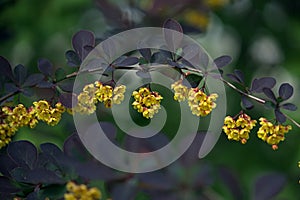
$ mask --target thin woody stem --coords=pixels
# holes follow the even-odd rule
[[[239,89],[235,86],[229,82],[222,78],[221,77],[221,81],[222,81],[227,85],[241,94],[242,94],[258,102],[259,103],[265,104],[266,102],[266,101],[257,97],[247,93]]]
[[[293,123],[299,128],[300,128],[300,124],[293,119],[287,115],[283,113],[283,115]]]

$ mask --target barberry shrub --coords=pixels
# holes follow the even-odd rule
[[[212,185],[212,172],[208,164],[190,165],[198,158],[194,149],[202,142],[205,132],[199,131],[194,142],[183,156],[179,160],[177,164],[178,169],[191,170],[192,178],[187,184],[182,178],[182,174],[174,172],[174,168],[167,168],[154,172],[142,174],[130,174],[116,171],[104,166],[92,157],[82,144],[77,134],[74,133],[66,139],[61,150],[57,145],[50,143],[43,143],[38,148],[29,141],[14,141],[14,137],[22,127],[35,128],[38,123],[45,123],[51,126],[59,125],[60,120],[67,114],[90,115],[123,103],[125,93],[131,93],[131,105],[138,117],[148,121],[154,118],[161,109],[161,105],[165,101],[186,103],[190,109],[191,115],[202,118],[208,116],[217,106],[218,93],[210,93],[206,85],[206,76],[211,76],[241,95],[241,111],[234,116],[227,116],[224,120],[223,131],[229,140],[238,141],[245,145],[256,132],[257,137],[270,145],[274,150],[278,149],[279,143],[285,140],[287,134],[292,128],[291,123],[300,128],[298,123],[287,115],[283,110],[296,111],[297,107],[293,103],[286,102],[293,94],[293,87],[288,83],[281,84],[277,95],[272,91],[277,81],[273,77],[259,77],[254,79],[250,85],[245,82],[242,71],[236,70],[230,74],[223,74],[223,68],[231,62],[231,56],[221,56],[213,60],[214,69],[210,71],[192,66],[181,56],[185,49],[174,49],[177,53],[154,49],[141,49],[123,56],[108,64],[109,69],[103,72],[101,68],[84,71],[79,71],[79,66],[96,45],[95,35],[91,31],[82,30],[75,34],[72,40],[73,49],[66,52],[67,65],[72,67],[72,72],[67,75],[65,68],[55,68],[48,59],[39,59],[37,68],[39,72],[27,75],[27,69],[22,64],[12,68],[7,58],[0,57],[1,77],[3,88],[0,100],[1,105],[0,116],[0,146],[1,150],[0,159],[0,199],[22,198],[33,199],[131,199],[135,198],[156,199],[181,199],[185,196],[180,192],[182,188],[196,189],[190,199],[207,198],[208,186]],[[170,86],[172,90],[172,99],[169,95],[164,96],[151,82],[133,91],[128,91],[125,84],[118,85],[114,72],[124,70],[134,70],[140,78],[149,79],[149,71],[154,69],[150,62],[169,67],[179,72],[179,76],[173,77],[174,81]],[[107,137],[121,146],[132,148],[137,152],[150,152],[169,142],[175,136],[171,134],[159,134],[152,140],[147,140],[143,143],[134,139],[126,137],[110,122],[100,122],[108,133]],[[254,184],[255,194],[259,196],[262,190],[268,189],[267,185],[276,183],[278,192],[285,182],[285,178],[279,174],[275,173],[258,177]],[[83,86],[79,93],[73,92],[74,78],[83,74],[90,74],[100,72],[110,79],[93,82]],[[252,119],[248,113],[255,105],[272,110],[275,118],[267,119],[263,115],[258,119]],[[231,171],[223,167],[217,167],[221,180],[237,182]],[[176,21],[169,19],[164,23],[164,28],[178,31],[182,33],[182,28]],[[235,196],[238,200],[244,197],[239,189]],[[20,99],[26,98],[26,105]],[[201,170],[195,171],[195,166]],[[255,130],[259,123],[259,129]]]

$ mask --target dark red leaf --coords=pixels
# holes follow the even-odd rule
[[[293,87],[288,83],[284,83],[280,86],[279,91],[279,95],[283,100],[287,100],[288,99],[293,95]]]

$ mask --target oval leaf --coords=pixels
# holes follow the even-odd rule
[[[33,169],[36,163],[37,159],[37,150],[35,146],[31,143],[28,141],[17,141],[9,144],[7,150],[8,155],[21,167],[26,168]]]
[[[30,87],[36,85],[42,81],[45,77],[44,75],[40,73],[35,73],[37,74],[32,74],[27,77],[23,85],[23,87]]]
[[[297,106],[291,103],[286,103],[282,105],[281,104],[281,108],[292,111],[296,111],[297,110]]]
[[[140,60],[136,57],[128,57],[126,58],[120,62],[115,65],[123,67],[122,66],[124,67],[127,66],[131,66],[137,64],[139,61]]]
[[[2,74],[7,77],[11,79],[12,81],[13,79],[13,75],[11,66],[7,59],[3,58],[5,57],[0,56],[0,66],[1,74]]]
[[[272,77],[261,77],[263,78],[255,79],[252,81],[251,89],[250,90],[254,92],[259,93],[263,92],[264,87],[265,88],[269,88],[270,89],[274,87],[276,83],[276,80]]]
[[[276,98],[272,90],[268,88],[264,88],[263,91],[266,96],[271,100],[275,102],[276,102]]]
[[[247,99],[247,97],[243,95],[241,98],[242,105],[247,109],[251,109],[255,106],[253,104],[249,99],[248,97]]]
[[[86,46],[89,46],[94,47],[95,45],[95,37],[93,33],[89,31],[85,30],[81,30],[74,35],[72,39],[72,44],[75,51],[79,56],[79,57],[82,61],[87,56],[90,51],[90,48],[86,48]]]
[[[142,48],[144,49],[139,49],[140,54],[144,57],[147,62],[149,62],[151,58],[152,52],[151,54],[151,50],[148,48]]]
[[[179,48],[183,38],[183,31],[181,25],[176,21],[172,19],[169,19],[165,21],[163,26],[164,30],[163,29],[164,34],[164,38],[169,49],[173,52],[174,52]]]
[[[286,179],[283,175],[276,173],[272,173],[270,174],[264,175],[260,177],[255,181],[254,190],[254,194],[253,199],[258,200],[269,200],[274,199],[275,195],[276,195],[282,190],[286,183]]]
[[[238,79],[239,79],[240,83],[244,83],[244,75],[242,71],[238,70],[234,70],[234,73]]]
[[[284,123],[286,121],[286,117],[280,110],[276,109],[275,112],[276,120],[280,123]]]
[[[38,67],[39,71],[45,75],[46,76],[51,76],[53,73],[54,69],[52,63],[47,59],[41,58],[43,59],[39,59],[38,62]]]
[[[14,75],[16,82],[20,85],[22,85],[24,82],[27,75],[27,69],[22,65],[21,64],[17,65],[14,69]]]
[[[290,98],[293,94],[293,88],[290,84],[286,83],[284,83],[280,86],[279,91],[279,96],[284,100],[286,100]]]
[[[72,50],[68,50],[65,54],[65,58],[66,56],[68,66],[73,67],[77,67],[81,65],[81,61],[78,55],[75,51]]]
[[[231,63],[232,59],[231,57],[227,55],[222,55],[224,56],[221,56],[215,59],[214,62],[218,68],[222,68],[230,63]]]

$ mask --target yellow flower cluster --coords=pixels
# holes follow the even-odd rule
[[[188,95],[189,90],[188,89],[186,86],[182,85],[182,80],[180,80],[176,82],[171,85],[171,87],[174,91],[174,100],[181,102],[182,101],[186,100],[186,99]]]
[[[101,191],[95,187],[89,188],[85,185],[84,184],[78,185],[73,182],[68,182],[66,186],[68,193],[64,194],[64,199],[67,200],[100,200],[102,196]]]
[[[256,124],[258,122],[255,120],[251,120],[250,116],[246,115],[248,114],[242,113],[244,114],[239,115],[238,119],[236,120],[230,116],[228,116],[224,119],[224,123],[223,130],[227,136],[229,140],[234,140],[239,141],[243,144],[245,144],[249,138],[249,134],[250,132]]]
[[[78,95],[77,100],[78,98],[78,104],[74,108],[74,112],[77,112],[81,114],[91,114],[95,112],[96,108],[96,104],[99,102],[103,102],[105,106],[105,107],[109,108],[114,104],[120,104],[124,99],[124,94],[126,90],[126,86],[122,85],[118,86],[114,88],[108,85],[103,85],[101,82],[97,81],[93,84],[89,84],[84,87],[82,92]]]
[[[148,118],[146,119],[153,118],[154,114],[157,113],[160,108],[160,103],[163,98],[163,97],[156,92],[152,91],[151,91],[147,88],[143,87],[145,88],[141,88],[137,91],[134,91],[132,95],[133,96],[135,101],[132,104],[134,109],[135,109],[140,113],[142,113],[143,117]]]
[[[188,97],[188,103],[193,114],[199,116],[206,116],[216,107],[216,103],[215,102],[218,96],[218,95],[214,93],[207,96],[205,93],[197,88],[193,88],[189,90]]]
[[[54,126],[60,121],[62,113],[64,113],[66,109],[61,103],[57,103],[53,109],[46,100],[41,100],[37,102],[33,102],[33,106],[29,107],[28,109],[22,104],[18,104],[16,107],[12,108],[6,106],[2,108],[2,114],[3,116],[0,122],[0,149],[6,145],[10,142],[12,137],[18,129],[24,126],[29,126],[30,128],[34,128],[38,122],[38,120],[43,121],[49,125]]]
[[[257,133],[257,136],[264,141],[271,145],[274,150],[278,149],[278,148],[277,144],[281,141],[284,141],[285,137],[285,134],[289,132],[292,128],[290,125],[285,126],[281,124],[275,125],[270,122],[267,119],[263,118],[259,118],[261,127],[259,129]]]
[[[206,116],[211,113],[212,110],[216,107],[216,103],[215,102],[218,96],[218,95],[214,93],[209,95],[206,95],[203,91],[198,88],[192,88],[188,89],[186,86],[182,85],[182,81],[180,80],[171,85],[171,87],[174,91],[174,100],[176,100],[180,102],[185,100],[187,99],[188,100],[188,104],[193,114],[197,116]]]

